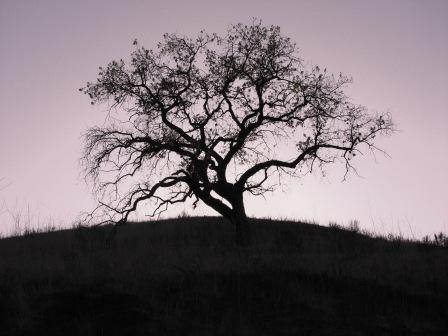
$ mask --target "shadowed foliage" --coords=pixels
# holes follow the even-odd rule
[[[80,90],[90,96],[92,104],[108,102],[112,107],[106,126],[90,128],[85,137],[85,151],[84,162],[87,175],[93,178],[101,200],[99,208],[87,219],[103,223],[125,223],[141,203],[150,203],[156,216],[171,204],[185,201],[191,197],[211,207],[235,225],[237,243],[245,245],[250,239],[243,196],[247,192],[257,196],[274,189],[275,183],[285,174],[298,176],[341,160],[348,172],[353,168],[351,159],[363,150],[375,150],[375,136],[389,134],[393,128],[391,118],[386,114],[371,115],[365,107],[353,103],[344,91],[350,79],[342,75],[334,76],[316,66],[307,68],[298,54],[295,44],[282,35],[278,26],[265,26],[255,20],[251,25],[233,24],[223,36],[201,32],[195,39],[167,33],[155,51],[141,46],[135,41],[136,48],[128,61],[113,61],[100,70],[98,78]]]

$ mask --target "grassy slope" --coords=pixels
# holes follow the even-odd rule
[[[250,221],[254,231],[253,244],[250,248],[235,248],[232,228],[225,220],[218,218],[184,218],[156,222],[133,224],[120,228],[115,236],[110,235],[111,228],[68,230],[0,240],[0,335],[301,335],[445,335],[448,329],[448,249],[419,244],[370,238],[356,233],[307,224],[262,220]]]

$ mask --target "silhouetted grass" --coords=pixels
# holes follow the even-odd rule
[[[22,237],[0,239],[0,335],[391,335],[445,335],[448,329],[448,249],[434,240],[423,242],[407,241],[399,237],[375,237],[363,234],[354,226],[347,229],[334,225],[329,228],[310,224],[254,218],[249,222],[254,232],[253,245],[243,248],[234,246],[232,226],[222,218],[198,217],[129,224],[114,231],[111,227],[85,228],[44,233],[29,233]]]

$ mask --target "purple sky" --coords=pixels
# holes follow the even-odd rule
[[[78,163],[82,147],[81,135],[88,127],[104,122],[106,107],[91,107],[87,98],[76,90],[96,78],[99,67],[114,59],[129,56],[134,38],[151,49],[166,31],[195,36],[199,30],[222,33],[230,23],[249,22],[252,17],[259,17],[266,24],[275,24],[299,46],[302,58],[336,73],[342,72],[353,77],[354,82],[349,91],[355,102],[365,105],[373,111],[390,111],[400,131],[379,143],[391,157],[365,155],[359,158],[357,166],[362,177],[351,176],[348,181],[341,183],[343,172],[337,166],[325,179],[317,175],[297,180],[263,199],[246,198],[248,214],[252,215],[314,220],[324,225],[331,221],[346,224],[353,219],[358,219],[362,228],[385,233],[390,232],[419,237],[425,234],[442,231],[448,232],[448,152],[448,1],[241,1],[58,1],[0,0],[0,179],[0,232],[8,233],[12,230],[11,213],[30,213],[32,225],[44,224],[50,216],[58,225],[69,226],[80,211],[90,209],[94,204],[89,188],[83,181]],[[184,210],[195,214],[214,213],[203,208],[193,213],[188,205],[175,208],[166,215],[172,216]]]

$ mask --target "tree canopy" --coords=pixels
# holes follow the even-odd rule
[[[393,124],[389,114],[372,114],[363,106],[353,103],[344,91],[352,79],[340,74],[336,76],[317,66],[308,67],[298,54],[296,46],[290,39],[282,34],[278,26],[266,26],[255,20],[251,25],[232,24],[224,36],[202,32],[195,38],[166,33],[155,51],[147,49],[136,42],[129,61],[113,61],[99,71],[98,79],[79,89],[90,97],[92,104],[109,103],[111,110],[105,126],[89,128],[85,136],[85,148],[83,160],[87,175],[93,179],[100,198],[100,207],[112,222],[124,223],[140,204],[149,202],[152,207],[151,215],[156,215],[167,209],[169,205],[193,198],[196,203],[202,201],[235,224],[238,243],[249,239],[243,197],[244,192],[259,196],[275,188],[275,182],[285,174],[295,175],[309,172],[315,167],[321,168],[342,160],[347,173],[353,169],[352,157],[366,150],[378,150],[374,142],[377,136],[390,134],[393,130]]]

